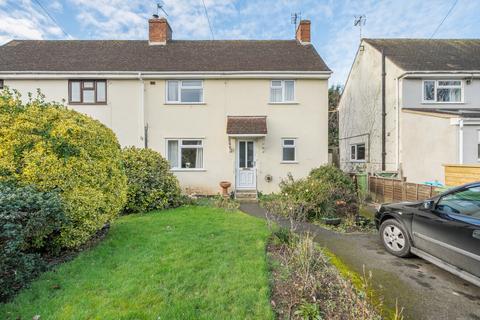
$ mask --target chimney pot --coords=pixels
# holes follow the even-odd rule
[[[158,18],[158,15],[153,15],[153,18],[149,19],[149,45],[165,45],[168,41],[172,40],[172,30],[166,18]]]
[[[297,28],[296,33],[296,39],[302,44],[310,44],[311,40],[311,36],[310,27],[311,23],[310,20],[301,20]]]

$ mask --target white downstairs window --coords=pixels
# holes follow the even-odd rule
[[[282,139],[282,162],[295,162],[296,160],[296,139]]]
[[[166,102],[169,103],[188,104],[203,103],[203,80],[167,80],[166,84]]]
[[[295,80],[272,80],[270,87],[270,103],[290,103],[295,101]]]
[[[463,82],[460,80],[423,80],[423,103],[463,103]]]
[[[203,169],[203,141],[195,139],[168,139],[167,142],[167,158],[169,162],[172,169]]]

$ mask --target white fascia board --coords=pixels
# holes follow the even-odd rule
[[[0,71],[0,77],[3,79],[69,79],[73,78],[86,79],[95,79],[99,78],[108,79],[138,79],[140,75],[144,79],[189,79],[193,78],[210,79],[222,79],[226,78],[237,79],[250,79],[254,78],[263,79],[317,79],[326,80],[330,78],[332,71],[283,71],[275,72],[255,71],[249,72],[245,71],[211,72],[145,72],[141,71],[129,72],[102,72],[92,71],[66,72],[44,71]]]
[[[425,78],[451,77],[456,77],[454,78],[461,77],[469,78],[476,77],[480,77],[480,70],[476,70],[466,71],[465,70],[459,71],[444,71],[438,70],[440,71],[409,71],[402,74],[399,78],[416,78],[420,77]]]

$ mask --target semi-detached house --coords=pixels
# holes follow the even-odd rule
[[[331,72],[310,42],[310,22],[305,20],[300,23],[294,40],[256,41],[185,41],[172,39],[172,30],[165,18],[152,17],[149,21],[149,41],[119,41],[115,40],[85,41],[66,40],[50,41],[13,40],[0,47],[0,86],[18,90],[26,98],[29,92],[35,93],[39,88],[47,99],[65,103],[70,108],[88,115],[102,122],[115,132],[122,146],[148,147],[159,152],[166,157],[184,189],[190,193],[213,194],[219,192],[219,181],[231,181],[233,190],[271,192],[277,190],[279,182],[289,173],[298,178],[307,175],[311,169],[326,163],[328,159],[327,119],[328,79]]]

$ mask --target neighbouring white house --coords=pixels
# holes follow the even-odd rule
[[[362,39],[354,61],[339,104],[339,137],[341,169],[349,172],[362,171],[372,173],[391,172],[411,182],[420,183],[436,181],[444,183],[444,164],[480,164],[480,40],[370,39]]]
[[[278,183],[290,173],[297,178],[306,176],[311,169],[328,162],[328,82],[331,72],[310,42],[310,23],[307,19],[300,22],[294,40],[261,40],[197,41],[173,40],[171,28],[166,19],[154,16],[149,22],[149,39],[144,41],[101,40],[97,41],[69,40],[51,41],[13,40],[0,47],[0,85],[18,90],[26,99],[28,91],[35,93],[39,88],[47,100],[64,101],[68,107],[91,116],[113,129],[122,146],[148,147],[159,152],[168,159],[183,188],[189,193],[206,194],[219,193],[219,181],[231,181],[233,190],[254,193],[258,191],[269,193],[278,190]]]

